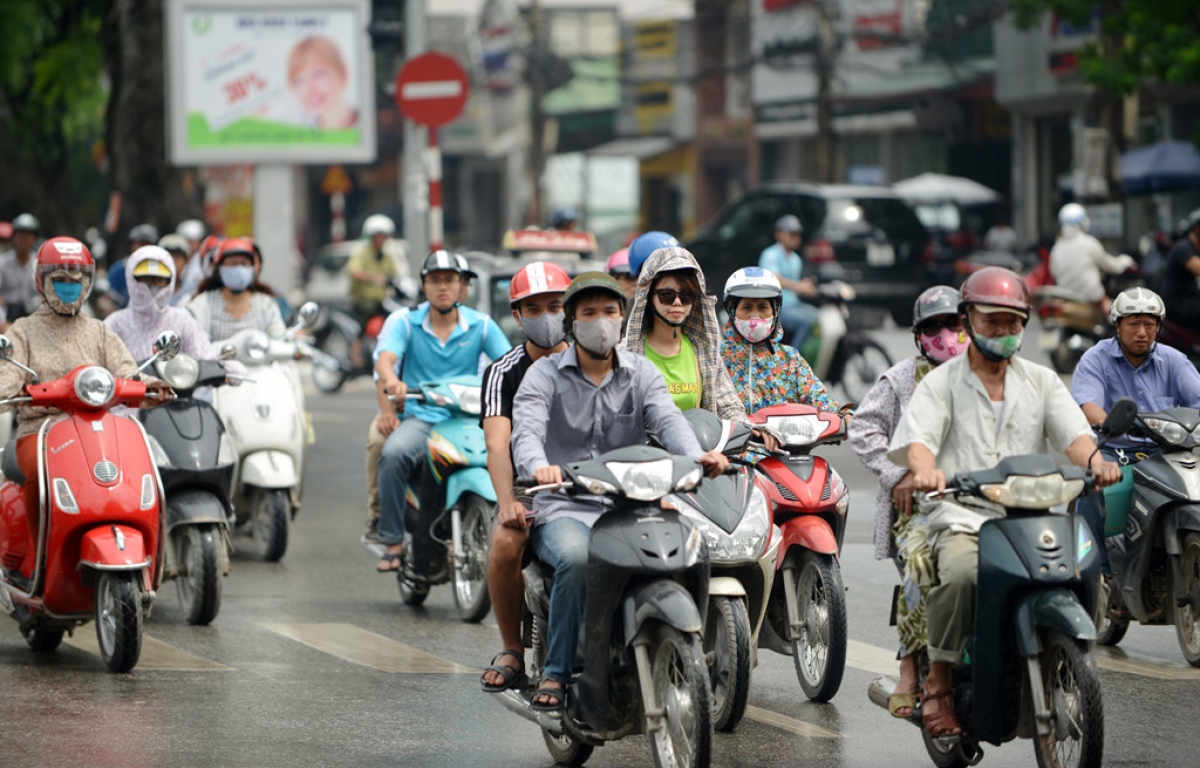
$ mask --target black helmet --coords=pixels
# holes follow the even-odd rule
[[[132,242],[144,242],[152,244],[157,243],[160,238],[156,226],[149,224],[139,224],[130,230],[128,238]]]
[[[466,267],[466,261],[461,256],[445,250],[439,250],[430,253],[423,262],[420,274],[422,281],[430,273],[436,271],[451,271],[469,277],[474,275]]]
[[[960,292],[950,286],[938,285],[927,289],[919,295],[914,304],[913,323],[912,328],[915,332],[924,321],[933,317],[951,315],[956,317],[959,313]]]
[[[570,334],[574,317],[574,310],[578,295],[583,292],[592,289],[608,290],[618,299],[622,314],[626,312],[626,298],[623,290],[615,278],[605,272],[595,271],[588,271],[580,274],[573,278],[563,296],[564,317],[563,322],[564,330]]]
[[[1200,228],[1200,208],[1197,208],[1190,213],[1184,220],[1185,224],[1184,233],[1190,233],[1193,229]]]

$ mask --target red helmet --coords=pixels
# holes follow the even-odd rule
[[[260,260],[260,253],[251,239],[244,237],[236,237],[222,241],[213,262],[214,271],[218,267],[225,257],[232,255],[247,255],[254,261]]]
[[[564,293],[570,285],[572,279],[563,268],[554,263],[538,261],[528,264],[520,269],[513,277],[510,286],[510,306],[515,309],[520,301],[530,296],[547,293]]]
[[[202,240],[198,249],[198,253],[203,257],[211,251],[215,251],[219,248],[223,241],[222,237],[215,235],[208,235]]]
[[[85,275],[88,279],[86,286],[90,293],[91,282],[94,277],[95,263],[86,245],[77,239],[69,237],[55,237],[43,242],[36,255],[36,286],[39,293],[43,293],[44,276],[54,272],[65,271],[82,280]]]
[[[960,290],[959,312],[965,312],[971,305],[985,312],[1011,311],[1027,319],[1030,309],[1030,294],[1027,285],[1016,273],[1002,267],[986,267],[968,276]]]

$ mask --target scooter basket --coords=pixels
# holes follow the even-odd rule
[[[1131,466],[1121,466],[1122,480],[1104,489],[1105,514],[1104,525],[1104,537],[1120,536],[1125,530],[1131,505],[1133,486],[1133,471]]]

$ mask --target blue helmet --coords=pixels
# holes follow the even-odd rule
[[[579,222],[579,213],[574,208],[568,207],[563,207],[555,210],[552,214],[550,221],[550,226],[556,230],[571,223]]]
[[[643,264],[653,252],[661,248],[680,245],[679,241],[673,236],[668,233],[660,231],[650,231],[642,234],[633,240],[629,248],[628,259],[630,269],[633,276],[637,277]]]

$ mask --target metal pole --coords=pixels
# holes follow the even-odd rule
[[[405,118],[404,123],[404,140],[400,179],[400,192],[404,210],[404,237],[408,245],[410,261],[414,260],[419,265],[429,251],[428,235],[426,229],[425,212],[429,203],[428,192],[422,167],[422,159],[426,145],[425,129]],[[405,16],[405,57],[412,58],[426,51],[426,0],[401,0]]]
[[[442,170],[441,155],[438,143],[438,132],[436,127],[430,127],[428,131],[429,139],[427,154],[427,171],[429,178],[429,251],[442,250],[444,237],[443,226],[442,187]]]

